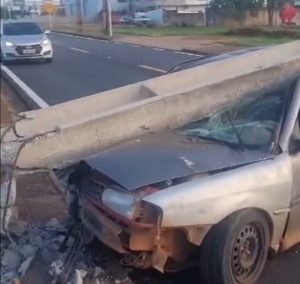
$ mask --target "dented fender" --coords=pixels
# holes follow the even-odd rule
[[[283,234],[286,225],[288,214],[288,210],[281,209],[289,209],[292,191],[292,168],[290,157],[284,153],[276,157],[263,161],[199,178],[152,194],[144,197],[144,200],[158,206],[162,211],[162,216],[161,227],[164,228],[188,227],[213,225],[218,223],[226,217],[237,211],[248,208],[256,208],[262,210],[269,216],[270,220],[273,224],[273,237],[272,244],[277,245]],[[277,214],[278,210],[282,210],[282,214]]]

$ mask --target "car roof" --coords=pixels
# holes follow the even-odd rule
[[[266,48],[264,47],[253,47],[255,48],[243,49],[234,51],[215,56],[205,56],[190,60],[175,66],[168,71],[167,73],[173,73],[184,70],[203,65],[223,60],[230,58],[239,56],[252,52],[260,50]]]

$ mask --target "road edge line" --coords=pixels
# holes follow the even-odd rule
[[[16,93],[28,108],[32,110],[33,109],[42,109],[51,106],[47,103],[40,97],[23,81],[14,73],[7,67],[2,64],[1,65],[1,75],[9,85]]]

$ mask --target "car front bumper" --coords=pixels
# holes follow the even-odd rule
[[[43,59],[52,58],[53,56],[53,50],[51,44],[47,45],[36,44],[33,44],[29,45],[19,45],[10,47],[2,46],[1,49],[1,56],[3,61],[19,60],[36,59]],[[26,54],[26,51],[28,46],[32,46],[34,51],[35,52],[31,53]]]
[[[79,206],[80,210],[80,216],[81,224],[104,244],[115,251],[123,255],[123,264],[140,268],[148,268],[152,267],[162,272],[167,271],[174,271],[178,268],[175,267],[170,268],[168,264],[169,259],[178,264],[179,267],[187,261],[192,254],[194,247],[188,239],[188,235],[194,236],[193,232],[188,233],[189,228],[162,228],[158,224],[142,224],[120,218],[118,215],[104,208],[96,201],[86,198],[80,198]]]

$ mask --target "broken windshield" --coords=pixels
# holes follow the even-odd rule
[[[284,97],[285,91],[280,90],[258,98],[247,99],[243,99],[237,103],[200,120],[183,127],[181,130],[185,135],[195,138],[217,141],[241,147],[254,148],[269,147],[274,138],[275,132],[280,122],[284,104]]]

